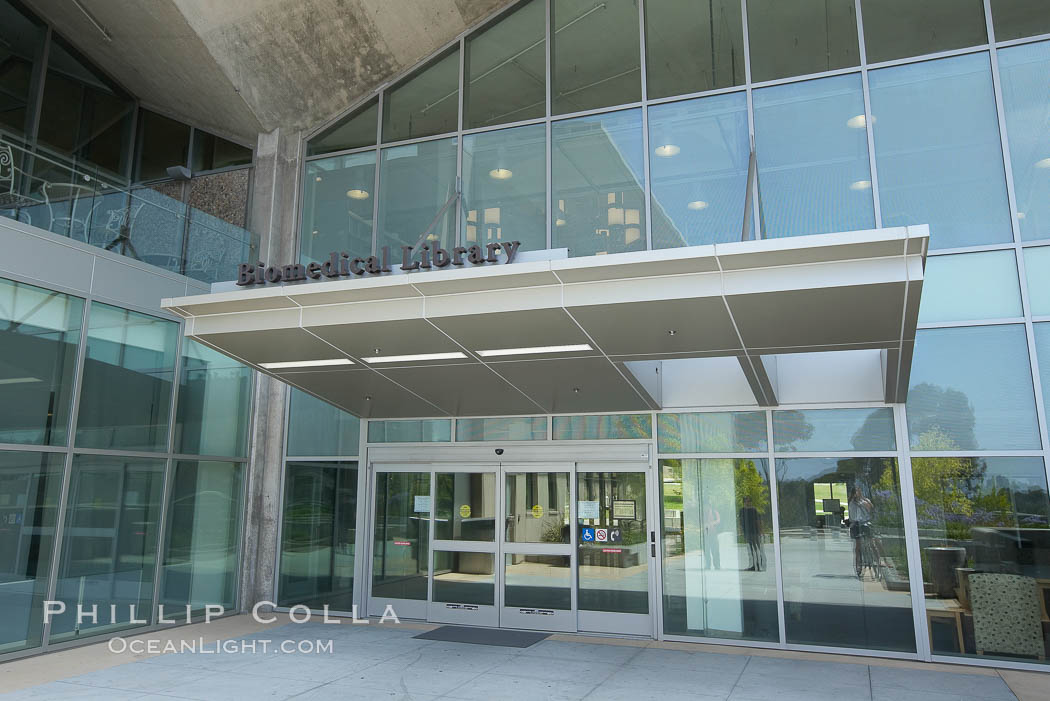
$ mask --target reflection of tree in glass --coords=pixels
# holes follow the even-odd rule
[[[909,430],[914,448],[918,450],[970,450],[978,448],[975,430],[974,408],[965,394],[957,389],[940,387],[926,382],[910,388],[907,406]],[[924,444],[930,447],[919,447]]]
[[[797,449],[792,444],[797,443],[803,443],[811,438],[814,432],[814,427],[806,419],[805,412],[794,410],[776,411],[776,426],[777,430],[776,441],[779,450],[788,450]]]

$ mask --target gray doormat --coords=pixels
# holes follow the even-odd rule
[[[420,634],[413,637],[420,639],[509,647],[526,648],[549,637],[550,633],[543,633],[492,628],[481,628],[446,625]]]

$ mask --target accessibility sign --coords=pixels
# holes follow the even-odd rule
[[[584,542],[594,542],[595,538],[595,528],[586,527],[582,529],[581,540]]]

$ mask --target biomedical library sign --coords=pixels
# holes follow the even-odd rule
[[[239,263],[237,285],[244,286],[271,283],[340,278],[348,276],[379,275],[392,272],[389,246],[383,246],[378,256],[350,258],[350,253],[332,251],[324,263],[311,262],[305,265],[301,263],[268,266],[263,263]],[[504,263],[508,264],[512,262],[521,244],[517,241],[503,243],[490,243],[483,247],[477,244],[464,247],[454,247],[450,252],[445,249],[425,244],[419,247],[417,257],[412,246],[401,246],[402,252],[400,270],[405,271],[426,270],[456,266],[500,263],[497,253],[501,248],[506,255]]]

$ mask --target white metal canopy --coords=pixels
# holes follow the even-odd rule
[[[661,363],[682,358],[736,357],[759,406],[776,405],[776,378],[769,359],[788,354],[852,350],[880,351],[886,402],[905,400],[928,240],[928,227],[920,226],[805,236],[346,280],[316,281],[163,300],[163,306],[186,319],[186,335],[356,415],[371,418],[631,411],[660,409],[659,391],[637,368],[651,368],[658,375]],[[342,365],[267,369],[261,364],[340,360]],[[446,354],[444,359],[386,361],[388,357]],[[522,349],[566,346],[581,348],[526,352]],[[509,350],[496,356],[478,351]]]

